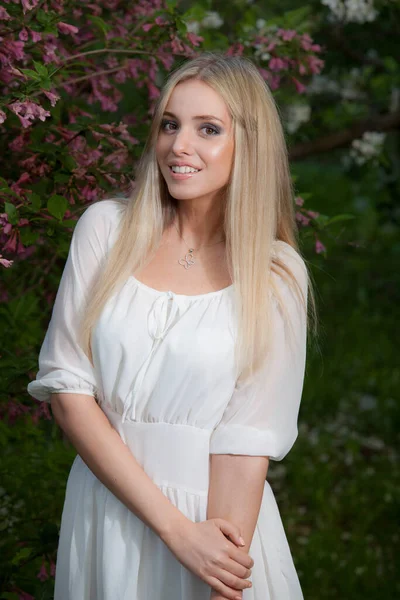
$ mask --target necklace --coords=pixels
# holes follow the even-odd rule
[[[215,245],[225,241],[224,239],[219,241],[212,244],[205,245],[201,245],[200,247],[196,249],[192,248],[189,247],[188,251],[185,256],[185,258],[181,258],[177,261],[180,265],[184,266],[185,269],[187,269],[194,264],[195,264],[195,260],[193,254],[194,251],[198,251],[201,247],[205,246],[206,247]],[[181,234],[180,233],[178,227],[177,228],[175,221],[174,224],[177,230],[179,235],[184,242],[188,247],[188,245]]]

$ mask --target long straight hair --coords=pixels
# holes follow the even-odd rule
[[[286,319],[287,312],[274,283],[271,271],[280,273],[299,297],[307,316],[308,304],[294,273],[274,255],[274,242],[281,239],[297,251],[302,262],[298,243],[294,201],[285,138],[275,101],[266,83],[251,60],[240,56],[228,56],[214,52],[205,52],[185,62],[170,74],[155,105],[150,131],[137,167],[134,188],[128,199],[119,199],[123,208],[122,224],[116,241],[111,249],[106,263],[91,292],[81,324],[81,346],[93,364],[91,336],[94,326],[106,302],[130,275],[147,264],[159,246],[165,228],[173,222],[177,213],[177,203],[171,196],[156,160],[155,147],[163,115],[172,92],[179,83],[190,80],[201,80],[215,90],[225,102],[232,118],[234,137],[234,155],[230,179],[225,189],[223,226],[226,239],[226,258],[231,279],[234,284],[237,325],[235,360],[239,383],[243,383],[257,372],[266,358],[270,345],[272,305],[271,290],[275,292]],[[306,268],[308,297],[311,301],[313,321],[316,325],[315,301],[310,274]]]

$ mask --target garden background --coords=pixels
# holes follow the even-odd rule
[[[316,285],[320,325],[318,342],[310,343],[297,442],[283,463],[271,461],[268,475],[278,503],[306,600],[399,598],[400,586],[394,559],[399,553],[398,513],[399,499],[399,471],[398,452],[400,367],[395,344],[399,340],[400,302],[399,168],[400,84],[399,62],[400,6],[398,0],[331,0],[207,1],[141,0],[134,2],[103,0],[93,3],[78,1],[5,0],[0,7],[0,320],[1,324],[0,377],[0,599],[46,600],[53,597],[55,555],[66,481],[75,452],[63,438],[47,407],[28,396],[26,386],[37,373],[37,361],[76,220],[91,200],[129,191],[135,162],[140,155],[149,126],[152,106],[168,71],[203,50],[216,50],[251,57],[272,89],[280,109],[289,145],[301,246]]]

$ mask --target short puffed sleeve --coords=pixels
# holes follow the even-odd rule
[[[75,225],[67,258],[57,292],[50,321],[38,356],[39,368],[35,380],[31,381],[27,387],[27,391],[31,396],[40,401],[50,402],[52,393],[76,393],[97,397],[97,382],[93,367],[77,341],[77,334],[83,309],[92,285],[104,263],[113,220],[112,215],[116,209],[114,200],[103,200],[90,205],[82,214]]]
[[[306,357],[307,325],[307,313],[298,297],[284,278],[277,273],[273,274],[293,327],[286,324],[284,317],[275,297],[273,295],[272,336],[271,350],[262,367],[250,381],[235,388],[220,421],[211,433],[209,454],[235,454],[255,456],[267,456],[274,461],[280,461],[288,454],[298,435],[297,423],[304,381]],[[286,243],[279,241],[279,256],[291,270],[300,286],[307,305],[308,275],[304,261],[296,250]]]

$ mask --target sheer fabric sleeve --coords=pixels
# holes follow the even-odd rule
[[[292,324],[292,331],[284,322],[283,315],[274,296],[273,303],[272,336],[273,334],[272,350],[261,370],[247,384],[235,388],[221,419],[212,432],[210,443],[210,454],[233,454],[267,456],[272,460],[279,461],[285,457],[293,446],[298,434],[297,422],[302,393],[306,359],[307,315],[300,300],[281,276],[274,274]],[[280,256],[293,272],[307,302],[307,271],[304,261],[294,249],[284,242],[280,242],[281,249]],[[294,343],[289,344],[289,334],[292,334]]]
[[[97,273],[102,266],[106,252],[107,234],[110,219],[106,217],[110,207],[109,201],[101,201],[88,207],[80,217],[75,225],[67,258],[53,307],[50,321],[39,354],[39,369],[35,379],[28,384],[27,390],[30,395],[40,401],[50,402],[52,393],[77,393],[97,397],[97,383],[93,367],[77,341],[77,334],[83,307]]]

